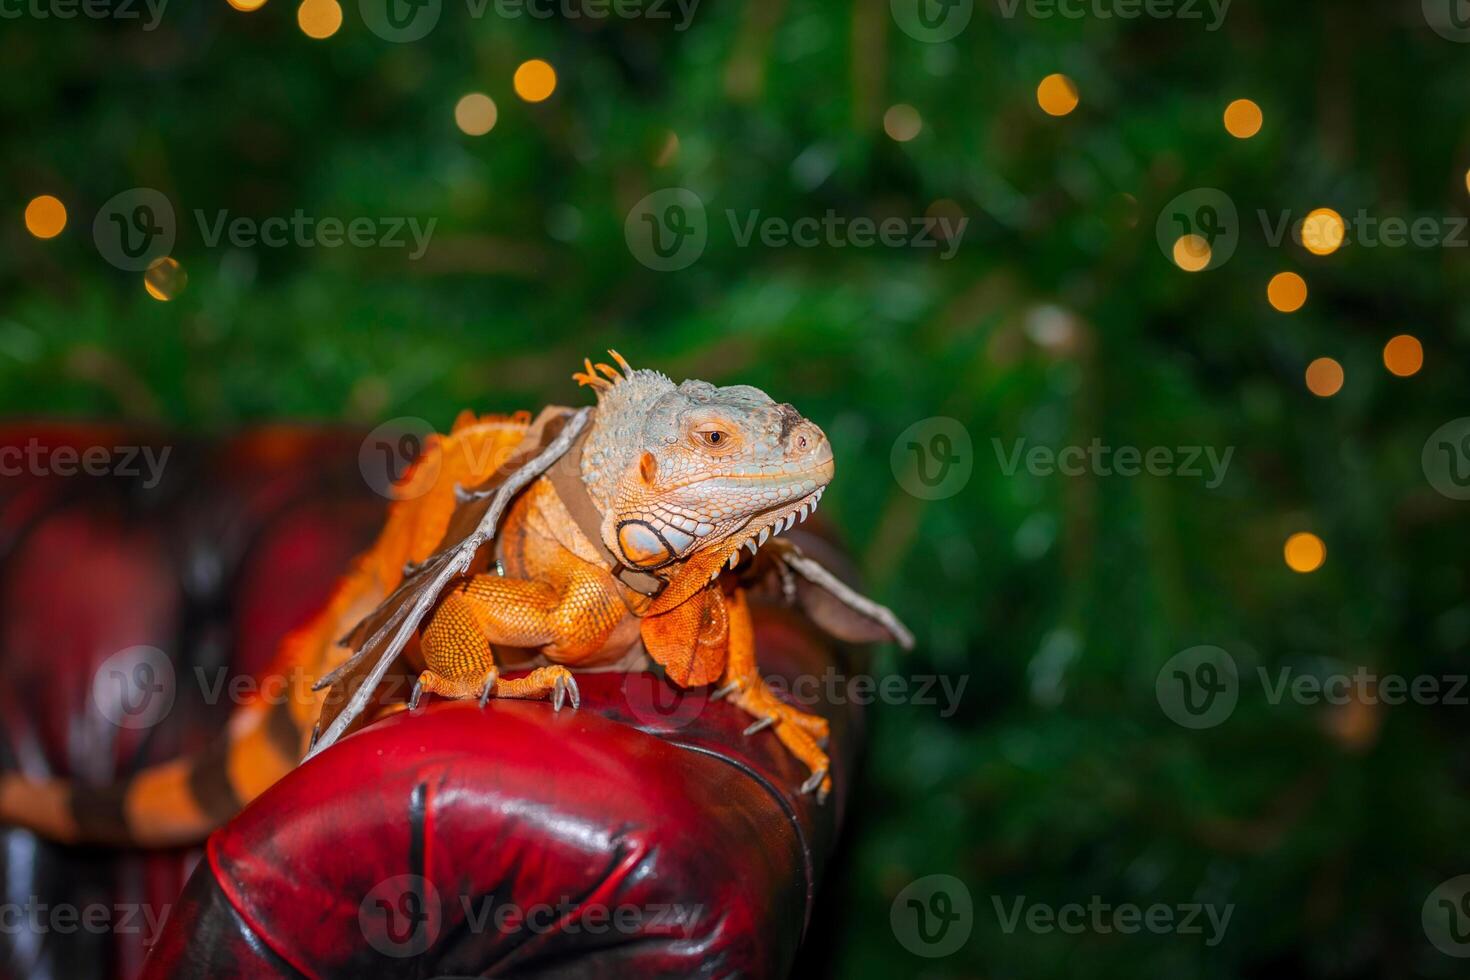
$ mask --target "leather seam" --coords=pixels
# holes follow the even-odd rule
[[[815,869],[811,845],[794,807],[773,782],[747,763],[703,746],[664,737],[665,744],[673,745],[685,750],[720,760],[743,773],[763,787],[778,804],[786,815],[798,840],[802,855],[805,889],[805,902],[802,935],[804,940],[809,924],[814,905],[815,885]]]

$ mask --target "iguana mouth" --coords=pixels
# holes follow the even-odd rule
[[[716,578],[721,571],[735,568],[741,557],[742,548],[753,556],[771,538],[791,529],[797,523],[803,522],[815,511],[826,488],[824,484],[792,504],[783,504],[756,513],[739,529],[731,534],[725,541],[733,543],[728,561],[717,568],[710,578]],[[777,516],[772,520],[768,520],[773,514]],[[758,526],[752,531],[752,526]]]
[[[747,484],[756,483],[797,484],[804,480],[825,486],[832,479],[834,458],[830,453],[814,463],[807,463],[798,468],[786,468],[789,464],[775,471],[733,472],[701,477],[678,484],[670,485],[666,489],[671,491],[699,485],[730,483]]]

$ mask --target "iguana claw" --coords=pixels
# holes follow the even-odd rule
[[[830,784],[823,786],[827,778],[827,769],[823,768],[815,771],[800,785],[799,792],[804,795],[815,792],[818,805],[824,804],[828,794]]]
[[[759,732],[773,725],[777,719],[774,715],[769,715],[759,719],[747,727],[743,731],[743,735],[749,736]]]
[[[710,700],[715,701],[721,700],[738,691],[741,689],[741,685],[738,681],[734,681],[714,691],[710,696]]]
[[[554,710],[559,712],[569,695],[573,709],[578,709],[580,705],[580,693],[574,678],[569,674],[564,674],[556,679],[553,691],[552,701]]]

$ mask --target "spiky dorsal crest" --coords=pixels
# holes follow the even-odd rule
[[[605,509],[614,479],[642,449],[644,420],[657,399],[676,389],[667,375],[652,370],[634,369],[617,351],[609,350],[609,355],[617,366],[585,360],[584,369],[573,374],[573,379],[596,392],[598,404],[588,433],[582,461],[584,478],[595,501]]]
[[[634,370],[617,351],[609,349],[608,353],[617,362],[618,368],[600,362],[594,365],[590,358],[584,359],[584,370],[573,373],[572,377],[582,386],[592,386],[600,395],[614,386],[633,376]]]
[[[672,381],[660,372],[644,369],[635,369],[615,350],[608,351],[616,366],[584,359],[584,369],[573,373],[572,377],[582,386],[592,388],[597,394],[599,415],[609,415],[624,409],[646,407],[656,398],[674,387]]]

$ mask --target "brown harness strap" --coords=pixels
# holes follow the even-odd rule
[[[586,433],[574,442],[572,446],[547,472],[551,485],[582,533],[608,559],[613,577],[635,592],[648,597],[656,596],[667,586],[667,581],[655,575],[627,567],[621,558],[607,547],[601,533],[603,517],[588,493],[581,474],[581,462]]]

